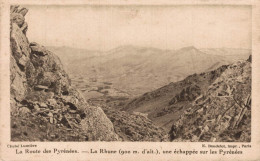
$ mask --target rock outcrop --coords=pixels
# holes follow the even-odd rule
[[[225,71],[208,87],[206,92],[200,96],[190,105],[173,125],[170,132],[172,141],[203,141],[212,142],[216,141],[221,142],[229,141],[244,142],[249,142],[251,139],[251,62],[251,55],[247,61],[239,62],[229,65]]]
[[[201,90],[199,86],[195,85],[190,85],[192,86],[187,86],[189,87],[185,88],[170,101],[169,104],[170,105],[174,104],[178,102],[185,101],[192,101],[201,94]]]
[[[102,106],[102,108],[106,114],[113,124],[116,132],[122,141],[142,141],[157,142],[161,142],[170,141],[168,133],[163,128],[155,126],[152,121],[145,116],[145,114],[140,113],[136,112],[131,114],[127,112],[118,110],[117,109],[106,106]]]
[[[11,24],[10,43],[11,48],[10,67],[11,73],[10,77],[11,81],[10,91],[11,89],[11,139],[15,141],[77,141],[81,140],[88,141],[111,141],[118,140],[118,136],[114,131],[113,125],[100,107],[90,106],[78,91],[72,87],[69,77],[64,70],[59,58],[44,47],[34,42],[29,42],[26,36],[28,26],[25,20],[25,16],[28,11],[26,8],[22,8],[18,6],[11,6],[10,20]]]

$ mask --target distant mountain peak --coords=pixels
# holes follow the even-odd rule
[[[120,46],[116,48],[109,50],[108,53],[113,54],[120,54],[122,55],[124,53],[130,55],[142,54],[147,53],[145,54],[149,53],[151,54],[152,53],[161,53],[166,51],[158,48],[151,47],[147,47],[131,45],[122,45],[124,46]]]
[[[130,50],[140,48],[138,46],[128,45],[121,45],[123,46],[119,46],[109,51],[117,51],[126,50]]]
[[[194,55],[201,54],[206,54],[195,47],[193,46],[187,46],[189,47],[184,47],[177,50],[176,51],[177,54],[185,54],[183,53],[188,54],[196,54]]]
[[[196,47],[192,46],[186,46],[188,47],[184,47],[178,50],[198,50]]]

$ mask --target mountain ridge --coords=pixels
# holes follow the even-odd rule
[[[152,120],[155,125],[165,128],[166,131],[170,129],[171,140],[176,141],[246,141],[250,141],[251,137],[251,123],[250,125],[251,116],[251,55],[247,60],[241,61],[228,65],[224,65],[214,70],[198,74],[194,74],[187,77],[181,81],[171,83],[151,92],[146,93],[129,101],[121,110],[130,112],[140,112],[148,115],[148,118]],[[205,122],[211,119],[211,124]],[[200,120],[200,125],[197,125],[197,120]],[[221,125],[217,120],[222,120]],[[207,118],[203,116],[207,114]],[[228,121],[224,120],[228,117]],[[215,113],[210,112],[215,110]]]

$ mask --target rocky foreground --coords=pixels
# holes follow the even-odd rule
[[[71,86],[70,80],[63,67],[58,57],[44,47],[34,42],[29,42],[26,36],[28,26],[25,20],[25,16],[28,11],[26,8],[22,8],[18,6],[13,6],[10,8],[11,26],[10,40],[11,48],[10,67],[11,73],[10,77],[11,85],[11,141],[114,141],[118,140],[118,135],[115,133],[113,125],[100,107],[90,106],[78,91]]]

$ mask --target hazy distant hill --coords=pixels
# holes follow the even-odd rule
[[[199,73],[212,70],[222,65],[227,64],[241,60],[246,59],[250,53],[250,50],[238,49],[204,49],[200,50],[194,47],[187,47],[176,50],[164,50],[153,48],[130,46],[128,45],[119,47],[106,52],[94,51],[80,49],[76,49],[64,47],[51,47],[50,50],[58,54],[61,59],[64,63],[68,72],[72,75],[80,75],[86,79],[93,79],[102,82],[104,81],[113,83],[113,86],[118,89],[122,90],[132,95],[137,95],[153,90],[169,83],[181,80],[190,74]],[[236,51],[237,55],[234,55],[234,51]]]

